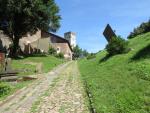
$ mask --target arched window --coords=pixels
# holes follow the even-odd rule
[[[57,47],[57,53],[60,53],[60,47]]]

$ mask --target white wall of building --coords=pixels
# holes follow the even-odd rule
[[[76,34],[72,32],[68,32],[64,34],[64,38],[67,39],[72,47],[73,48],[77,45],[76,42]]]

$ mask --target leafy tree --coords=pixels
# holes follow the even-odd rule
[[[106,49],[108,53],[110,56],[113,55],[120,54],[124,53],[128,51],[128,42],[119,36],[117,37],[113,37],[111,41],[110,41],[106,47]]]
[[[139,27],[135,28],[134,27],[133,33],[132,31],[128,37],[128,39],[130,39],[136,37],[138,35],[145,33],[150,32],[150,19],[148,22],[142,23]]]
[[[83,50],[82,53],[84,57],[86,57],[90,54],[86,51],[88,50]]]
[[[82,50],[77,44],[77,46],[73,48],[73,58],[76,59],[86,57],[90,54],[86,51],[88,50]]]
[[[24,35],[28,33],[34,34],[38,29],[47,30],[45,31],[49,30],[53,32],[54,32],[60,27],[60,23],[59,23],[61,18],[59,14],[59,8],[56,4],[54,0],[0,0],[0,29],[2,30],[12,39],[13,43],[13,47],[12,54],[13,56],[16,55],[16,52],[19,46],[19,39]]]
[[[73,48],[73,57],[76,59],[80,57],[82,53],[82,49],[80,49],[80,48],[77,44],[77,46]]]

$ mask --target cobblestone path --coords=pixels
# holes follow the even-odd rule
[[[38,113],[89,113],[86,105],[85,98],[87,96],[85,96],[82,84],[80,80],[80,74],[77,66],[77,62],[73,62],[63,71],[62,72],[55,84],[54,87],[49,90],[39,99],[39,104],[34,107],[33,112]]]
[[[77,62],[70,62],[57,68],[38,80],[30,86],[23,89],[11,99],[3,104],[0,105],[0,113],[89,113],[88,108],[85,101],[85,96],[82,84],[80,78],[80,74],[77,66]]]

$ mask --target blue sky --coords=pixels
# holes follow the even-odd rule
[[[58,35],[63,36],[65,32],[71,31],[76,33],[77,35],[77,43],[80,47],[89,51],[90,52],[96,52],[100,50],[104,49],[107,42],[102,34],[104,29],[107,23],[108,24],[109,23],[116,32],[117,35],[121,35],[122,37],[126,38],[129,33],[133,30],[133,28],[137,26],[142,22],[148,21],[150,18],[150,0],[55,0],[58,5],[60,8],[60,13],[62,18],[61,23],[61,27],[57,33]]]

